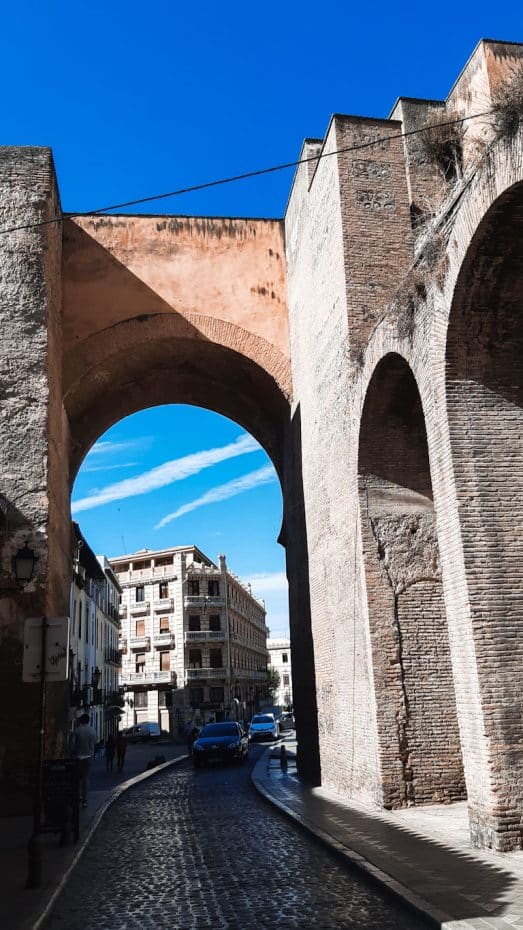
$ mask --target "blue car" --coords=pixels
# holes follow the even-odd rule
[[[193,767],[198,768],[215,761],[240,763],[245,761],[248,757],[248,739],[242,728],[238,723],[231,721],[216,723],[211,723],[204,726],[193,745],[192,751]]]

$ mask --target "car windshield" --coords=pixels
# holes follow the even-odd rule
[[[209,724],[204,726],[200,734],[200,738],[224,736],[238,736],[238,729],[235,724],[223,723],[217,723],[215,724]]]
[[[272,715],[258,715],[253,717],[252,724],[274,724],[274,719]]]

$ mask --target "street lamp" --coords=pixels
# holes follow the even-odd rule
[[[0,594],[14,593],[21,590],[22,587],[31,581],[36,563],[38,559],[33,550],[29,548],[26,541],[23,548],[20,548],[12,558],[12,571],[17,585],[5,586],[0,587]]]

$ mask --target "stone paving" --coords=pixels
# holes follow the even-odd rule
[[[196,772],[185,762],[129,790],[110,807],[45,926],[47,930],[212,930],[248,930],[252,928],[320,928],[324,930],[422,930],[427,924],[353,871],[263,801],[251,785],[249,766],[229,768],[215,767]],[[259,757],[264,751],[258,746],[251,750],[251,757]]]
[[[326,788],[308,789],[296,776],[294,755],[288,753],[288,770],[282,772],[277,754],[273,753],[259,761],[252,777],[261,793],[289,816],[357,866],[380,881],[446,930],[523,930],[523,853],[502,854],[473,848],[470,842],[465,804],[412,808],[404,811],[388,812],[346,801]]]

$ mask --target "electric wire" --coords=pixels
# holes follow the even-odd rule
[[[437,123],[404,132],[388,135],[382,135],[368,141],[326,152],[322,152],[300,159],[198,184],[102,207],[89,211],[65,212],[45,220],[15,226],[0,230],[0,236],[13,232],[56,224],[66,219],[73,219],[107,214],[110,211],[127,208],[204,190],[289,169],[337,155],[345,154],[369,148],[387,141],[402,139],[424,132],[455,125],[462,124],[467,121],[491,115],[492,111],[488,110],[456,119]]]

